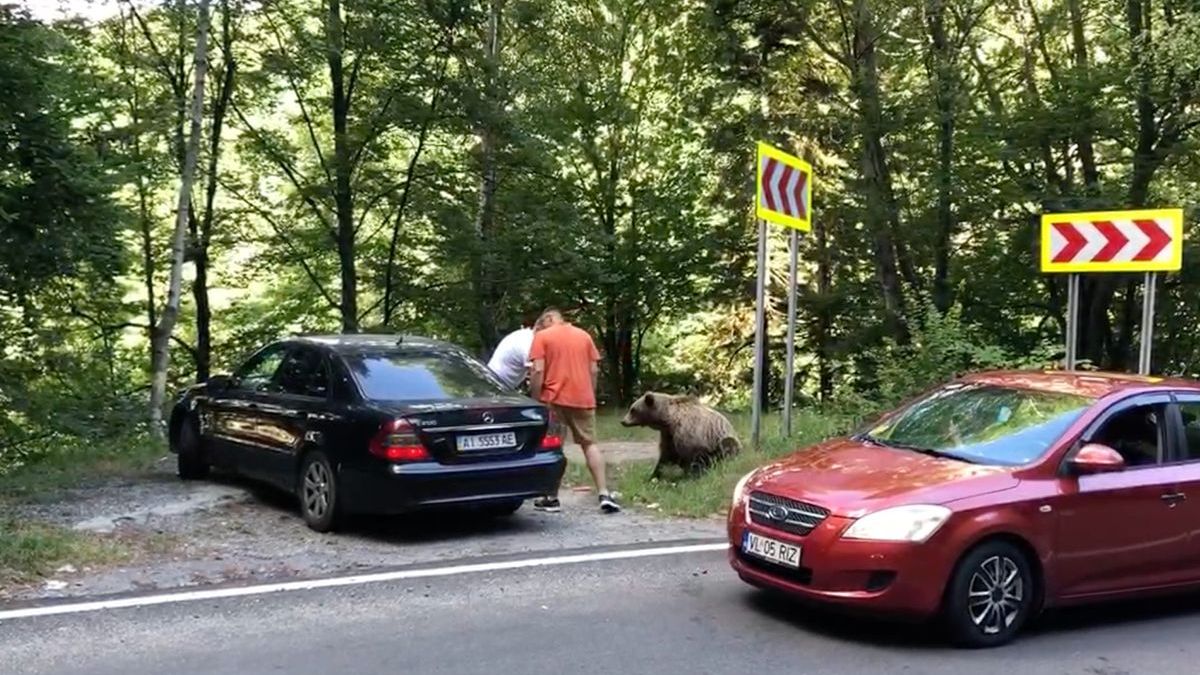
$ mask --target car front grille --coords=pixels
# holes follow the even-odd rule
[[[751,523],[803,536],[808,534],[829,516],[829,510],[815,505],[755,490],[749,497],[748,507]]]

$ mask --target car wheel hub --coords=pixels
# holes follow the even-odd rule
[[[1005,556],[993,556],[984,560],[973,573],[969,584],[967,609],[973,624],[985,634],[992,635],[1000,633],[1014,624],[1024,603],[1025,594],[1024,580],[1015,561]]]
[[[305,509],[313,516],[317,518],[323,517],[329,507],[330,476],[327,468],[323,463],[315,462],[309,466],[305,473],[303,483],[303,497]]]

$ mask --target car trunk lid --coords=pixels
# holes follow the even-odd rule
[[[493,397],[481,399],[467,399],[452,401],[413,402],[389,407],[389,411],[408,422],[413,428],[422,444],[437,461],[444,464],[455,464],[511,458],[532,455],[540,449],[548,426],[547,418],[548,412],[545,408],[521,397]]]

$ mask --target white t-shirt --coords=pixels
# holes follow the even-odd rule
[[[503,382],[511,389],[515,389],[524,380],[529,364],[529,356],[535,331],[529,328],[521,328],[504,337],[498,345],[488,364],[489,369]]]

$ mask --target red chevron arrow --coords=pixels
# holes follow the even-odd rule
[[[774,211],[779,211],[772,188],[774,174],[780,165],[772,158],[767,158],[765,164],[762,176],[762,185],[763,201],[768,209]]]
[[[800,170],[794,193],[795,202],[797,205],[798,213],[794,215],[800,219],[805,219],[807,215],[807,204],[805,200],[805,196],[807,179],[807,174]]]
[[[1071,222],[1056,222],[1051,225],[1068,243],[1053,257],[1052,262],[1059,263],[1072,262],[1074,258],[1087,244],[1087,240],[1076,228]]]
[[[1109,262],[1128,244],[1129,240],[1112,222],[1106,221],[1096,221],[1092,224],[1107,241],[1106,245],[1093,257],[1093,262]]]
[[[782,165],[782,174],[779,183],[780,189],[778,202],[780,207],[778,210],[785,215],[794,216],[792,212],[790,203],[788,200],[788,187],[796,170],[788,165]]]
[[[1172,241],[1171,235],[1155,220],[1137,220],[1133,223],[1151,240],[1133,257],[1133,261],[1147,261],[1154,260]]]

